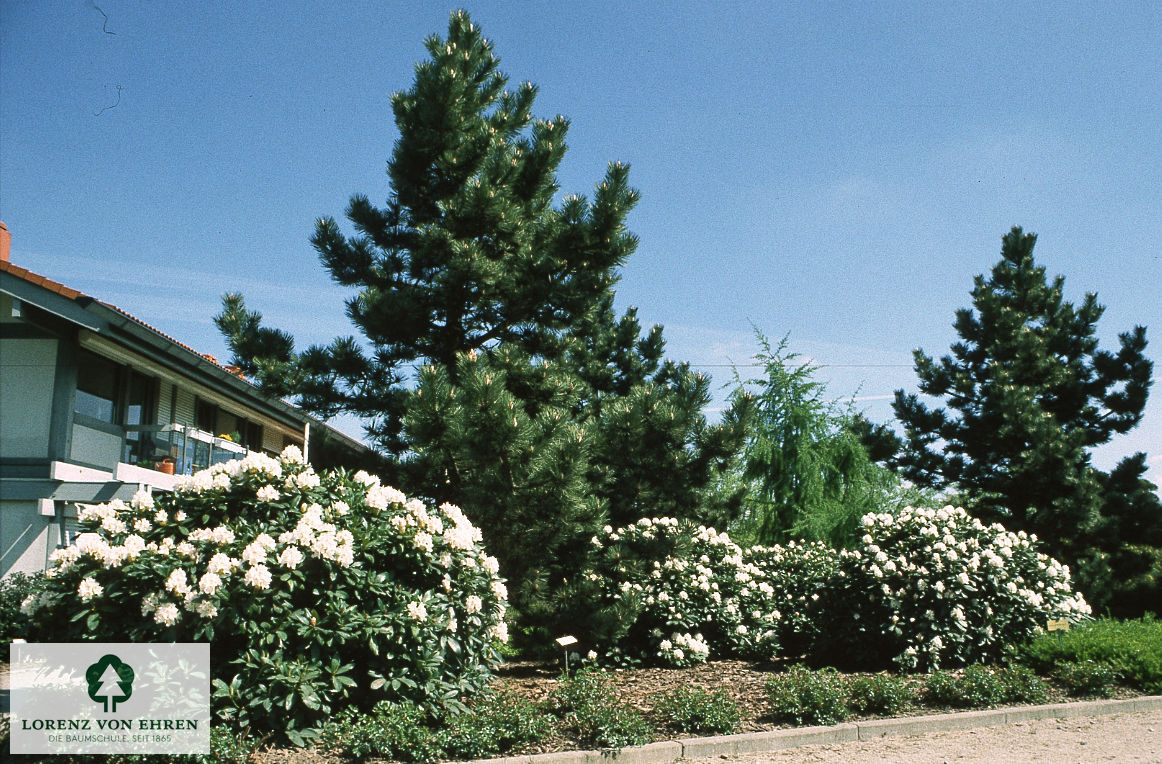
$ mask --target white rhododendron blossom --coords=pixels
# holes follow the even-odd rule
[[[199,580],[199,591],[208,595],[212,595],[216,593],[218,589],[222,584],[222,579],[218,574],[211,572],[206,572]]]
[[[500,661],[499,645],[508,639],[507,592],[497,561],[481,547],[482,534],[459,508],[449,504],[436,507],[411,499],[367,472],[315,471],[293,447],[277,458],[252,453],[178,480],[172,492],[139,493],[127,502],[119,499],[78,508],[81,531],[70,546],[53,551],[45,590],[24,600],[21,611],[64,639],[120,641],[206,641],[219,656],[213,678],[247,687],[276,686],[290,656],[327,656],[317,667],[324,677],[334,657],[342,666],[365,666],[364,673],[312,686],[331,708],[356,697],[370,705],[385,699],[409,700],[439,707],[448,702],[445,688],[479,689],[487,685],[489,669]],[[415,684],[411,677],[430,675],[431,649],[443,653],[430,683]],[[238,660],[246,650],[263,657],[259,660]],[[333,634],[350,634],[337,648]],[[341,596],[319,599],[319,590]],[[431,647],[415,651],[415,639]]]
[[[904,669],[930,669],[1001,658],[1004,646],[1025,640],[1052,618],[1079,620],[1090,616],[1089,606],[1072,589],[1068,568],[1037,551],[1035,538],[1023,533],[1011,533],[998,524],[986,526],[959,507],[946,506],[938,509],[908,507],[895,514],[868,514],[861,521],[867,533],[858,547],[840,554],[842,576],[830,590],[824,611],[828,622],[820,626],[820,652],[835,659],[861,659],[870,664],[892,659]],[[869,560],[881,560],[882,568],[867,564]]]
[[[305,557],[299,548],[293,546],[286,546],[278,556],[278,563],[289,569],[296,569]]]
[[[78,588],[78,594],[82,601],[86,602],[100,596],[103,592],[103,587],[92,577],[86,577],[81,582]]]
[[[608,527],[590,542],[596,553],[594,566],[583,575],[586,581],[600,591],[600,604],[618,611],[631,607],[637,612],[628,633],[638,636],[628,641],[620,634],[611,639],[599,639],[599,660],[614,661],[648,659],[674,666],[687,666],[716,657],[774,658],[778,647],[778,629],[781,615],[755,583],[762,571],[743,559],[743,552],[726,533],[665,518],[645,518],[623,528]],[[656,557],[658,550],[666,550],[661,558]]]
[[[157,608],[154,612],[154,621],[165,626],[172,626],[180,620],[181,616],[180,612],[175,604],[171,603],[165,603]]]
[[[300,448],[294,445],[288,445],[281,453],[279,458],[282,463],[303,464],[304,460],[303,454]]]
[[[170,574],[165,584],[165,589],[176,594],[183,594],[189,590],[187,575],[186,570],[178,568],[173,570]]]
[[[218,574],[219,576],[229,574],[232,570],[236,563],[225,553],[220,552],[215,554],[209,561],[207,567],[208,572]]]
[[[256,491],[256,498],[262,501],[274,501],[278,499],[280,495],[278,489],[271,485],[263,485]]]
[[[246,571],[244,578],[245,583],[257,589],[265,589],[269,588],[272,580],[272,575],[269,569],[263,564],[259,564],[251,567]]]

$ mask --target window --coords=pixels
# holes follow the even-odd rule
[[[112,362],[83,350],[78,358],[78,370],[76,400],[74,409],[76,413],[110,424],[116,423],[118,367]]]
[[[242,443],[249,449],[253,451],[261,451],[263,444],[263,429],[261,425],[255,422],[246,420],[240,420],[240,432],[242,439]]]
[[[156,413],[157,379],[146,377],[125,367],[123,371],[125,379],[122,408],[123,413],[121,424],[129,428],[155,423]],[[150,434],[139,430],[128,429],[125,436],[126,440],[124,460],[128,463],[153,462],[158,455],[159,447]]]
[[[214,404],[204,400],[198,399],[196,405],[196,424],[197,428],[211,434],[217,434],[216,430],[217,424],[217,408]]]
[[[74,409],[75,413],[109,424],[131,426],[151,424],[155,416],[157,380],[146,376],[87,351],[81,351],[78,357],[77,389]]]
[[[225,437],[234,442],[244,446],[249,450],[260,451],[263,443],[263,430],[260,424],[218,407],[211,402],[200,399],[196,401],[196,414],[197,428],[215,436]]]
[[[143,426],[153,425],[156,418],[158,383],[155,378],[146,376],[132,369],[90,352],[82,350],[78,353],[77,384],[74,409],[78,426],[122,436],[120,460],[129,463],[153,460],[156,451],[151,434],[141,431]]]

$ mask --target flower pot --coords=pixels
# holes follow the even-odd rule
[[[167,457],[156,464],[156,469],[164,474],[173,475],[175,472],[175,459]]]

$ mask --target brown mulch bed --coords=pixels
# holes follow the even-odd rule
[[[609,672],[618,700],[634,707],[645,714],[659,731],[658,740],[692,737],[666,728],[666,720],[653,712],[659,699],[681,687],[697,687],[726,694],[736,703],[741,713],[740,733],[768,731],[789,727],[770,714],[766,684],[769,676],[784,670],[788,662],[757,664],[752,661],[713,661],[686,669],[644,668],[613,670]],[[524,699],[536,702],[544,701],[560,682],[561,664],[517,662],[500,667],[493,685],[499,691],[509,691]],[[544,740],[534,746],[514,753],[521,754],[574,750],[580,747],[577,741],[562,737]],[[915,705],[898,716],[929,715],[967,709]],[[1048,704],[1077,700],[1060,687],[1047,680]],[[1135,697],[1141,694],[1127,687],[1118,687],[1114,697]],[[877,716],[853,714],[847,721],[867,720]],[[910,681],[917,690],[924,682],[922,675]],[[845,674],[851,680],[860,674]]]
[[[666,720],[654,710],[660,699],[680,687],[694,687],[725,693],[737,704],[742,716],[739,732],[768,731],[788,727],[770,714],[766,685],[768,677],[785,669],[784,663],[757,664],[745,661],[717,661],[682,669],[652,668],[619,669],[608,671],[612,687],[619,701],[634,707],[646,715],[657,731],[657,740],[691,737],[667,728]],[[492,687],[499,692],[507,692],[533,702],[544,702],[559,685],[562,677],[561,663],[511,662],[498,669]],[[294,749],[268,749],[253,754],[250,760],[259,764],[275,764],[281,762],[309,762],[315,764],[334,764],[345,759],[317,752]],[[563,733],[556,733],[529,746],[507,753],[517,755],[575,750],[584,747]],[[1048,703],[1074,701],[1062,688],[1048,681]],[[957,710],[930,706],[914,706],[900,716],[927,715]],[[1118,698],[1133,697],[1141,694],[1127,687],[1119,687],[1114,696]],[[853,715],[848,721],[858,721],[876,717]],[[924,681],[921,676],[912,681],[917,687]],[[850,679],[858,674],[847,674]]]
[[[646,715],[657,731],[656,740],[664,740],[691,737],[667,728],[665,719],[654,711],[659,699],[681,687],[695,687],[725,693],[737,704],[743,718],[738,733],[768,731],[789,727],[770,715],[766,684],[768,677],[785,669],[784,663],[757,664],[745,661],[717,661],[683,669],[649,668],[609,670],[612,686],[620,702],[631,705]],[[562,670],[561,663],[513,662],[501,667],[497,672],[492,688],[534,702],[544,702],[561,682]],[[311,752],[284,750],[263,751],[252,756],[251,761],[260,764],[279,764],[283,762],[307,762],[311,764],[333,764],[343,760]],[[510,752],[505,755],[521,755],[576,750],[586,747],[563,733],[558,732],[531,745]],[[899,716],[927,715],[965,709],[914,706]],[[1062,688],[1048,682],[1048,703],[1074,701]],[[1121,686],[1114,697],[1134,697],[1141,694]],[[859,721],[876,717],[853,715],[848,721]],[[923,678],[919,677],[912,681],[917,687],[923,683]],[[850,679],[859,674],[847,674]]]

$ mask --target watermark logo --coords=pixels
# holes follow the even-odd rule
[[[85,676],[88,684],[88,696],[94,701],[103,704],[105,713],[116,712],[118,703],[128,700],[132,694],[132,687],[135,676],[133,669],[113,654],[107,654],[87,668]]]
[[[83,754],[105,756],[124,754],[208,754],[210,750],[210,645],[205,643],[79,643],[12,643],[10,673],[11,691],[10,752],[14,754]]]

